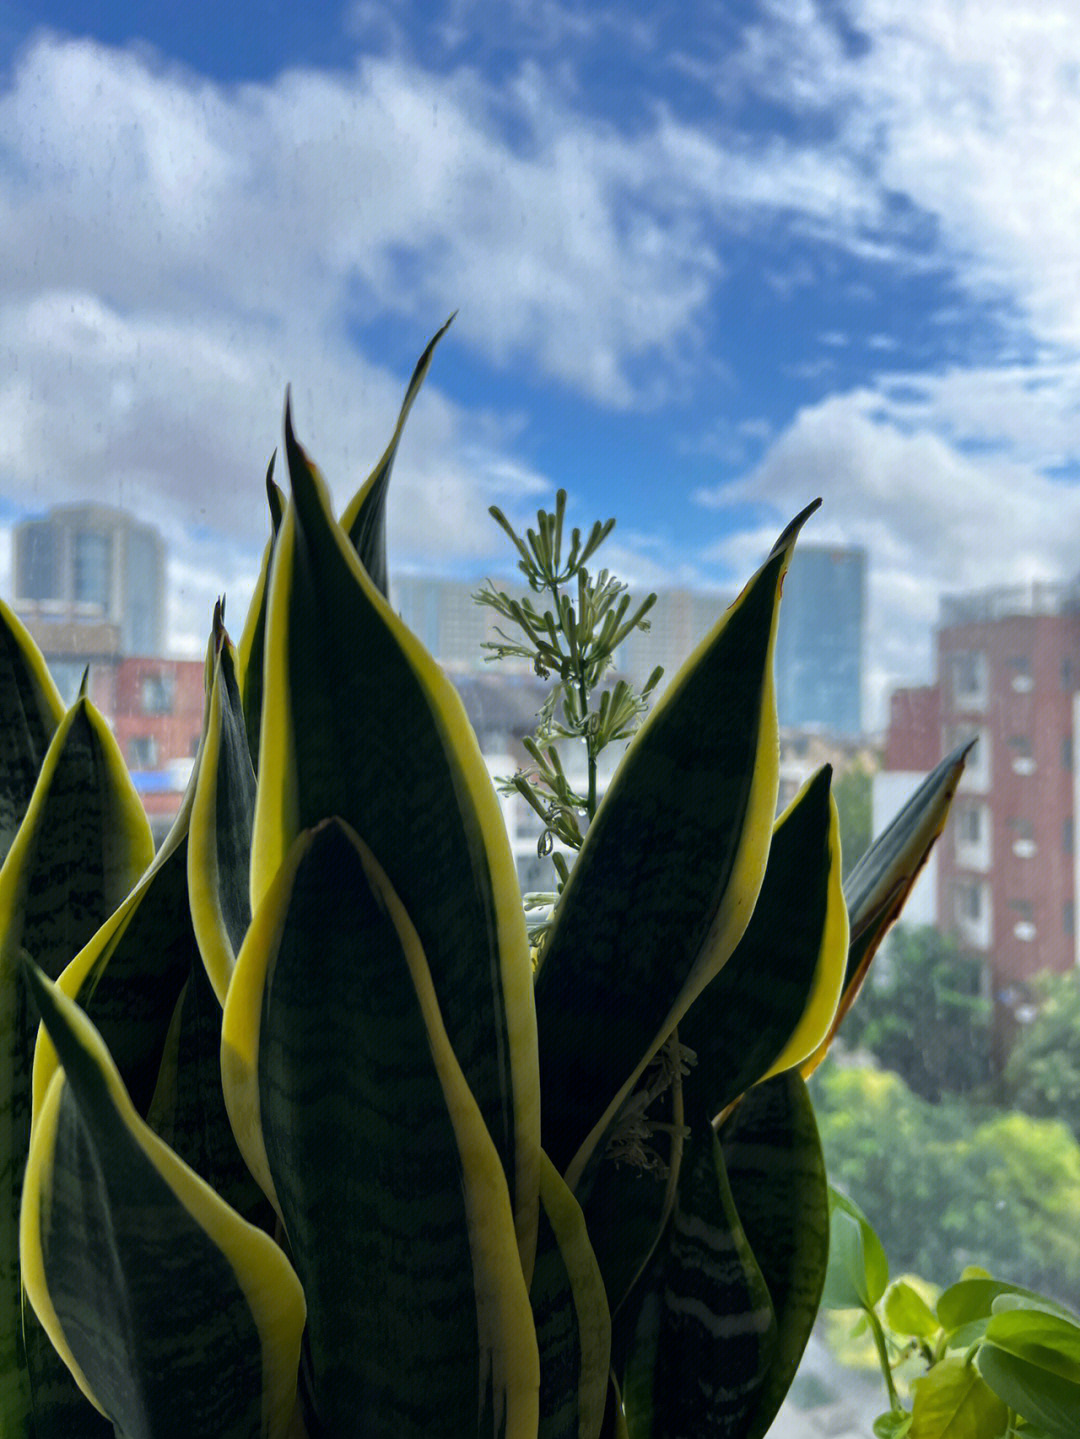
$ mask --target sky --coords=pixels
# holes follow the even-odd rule
[[[1080,511],[1080,12],[1074,0],[934,0],[651,0],[647,5],[559,0],[365,0],[295,6],[9,0],[0,10],[0,527],[0,593],[10,584],[10,524],[62,501],[98,498],[157,523],[170,549],[170,642],[176,653],[201,654],[215,596],[225,589],[237,631],[268,529],[262,482],[291,383],[296,427],[343,508],[387,443],[413,363],[434,331],[456,310],[399,449],[388,516],[391,568],[472,576],[507,570],[507,544],[486,512],[492,502],[523,522],[565,486],[574,523],[618,517],[602,559],[639,589],[689,584],[730,595],[761,562],[781,527],[812,498],[823,497],[805,539],[865,546],[869,562],[866,721],[880,726],[890,685],[930,680],[940,593],[1076,575]]]

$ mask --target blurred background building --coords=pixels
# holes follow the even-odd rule
[[[26,520],[15,526],[13,564],[14,608],[44,652],[60,688],[69,698],[86,665],[133,655],[161,655],[165,649],[165,546],[157,530],[118,509],[94,504],[56,506],[45,517]]]
[[[863,654],[866,611],[866,552],[860,547],[797,545],[786,578],[778,628],[776,654],[777,702],[782,724],[793,727],[817,727],[838,736],[856,737],[862,733]]]

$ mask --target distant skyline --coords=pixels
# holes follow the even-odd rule
[[[238,627],[266,534],[261,474],[279,436],[284,385],[292,382],[297,429],[343,505],[385,446],[415,356],[451,310],[459,309],[402,442],[389,513],[392,566],[461,576],[506,570],[507,551],[485,508],[494,501],[521,520],[565,485],[574,521],[619,517],[603,558],[638,589],[680,586],[731,592],[760,563],[781,526],[815,494],[824,497],[806,540],[864,546],[868,556],[867,714],[878,725],[889,684],[929,679],[939,593],[1073,576],[1080,530],[1080,15],[1072,1],[952,0],[914,9],[898,0],[656,0],[647,7],[544,0],[393,0],[261,9],[259,25],[236,7],[11,0],[0,18],[0,585],[10,592],[10,524],[59,502],[92,499],[122,506],[160,528],[170,551],[169,638],[179,653],[200,654],[218,591]]]

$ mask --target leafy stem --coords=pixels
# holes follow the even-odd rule
[[[657,666],[639,692],[621,679],[608,689],[601,686],[618,648],[633,631],[650,627],[646,617],[657,600],[653,593],[634,608],[625,586],[605,569],[592,573],[586,565],[614,526],[614,519],[594,522],[586,537],[574,527],[564,556],[565,490],[557,491],[554,511],[538,511],[536,526],[519,536],[498,506],[489,511],[512,542],[531,593],[517,599],[488,582],[473,596],[477,603],[492,607],[509,628],[496,627],[497,640],[485,643],[489,660],[527,659],[537,676],[555,681],[539,713],[535,731],[523,741],[532,765],[501,781],[503,792],[518,792],[543,822],[537,854],[551,857],[557,876],[555,891],[525,895],[526,911],[544,910],[543,916],[529,923],[534,945],[541,949],[569,872],[565,858],[555,846],[577,851],[599,804],[599,757],[610,743],[629,740],[638,728],[663,671]],[[560,747],[566,741],[584,746],[586,779],[584,795],[573,788],[562,762]]]

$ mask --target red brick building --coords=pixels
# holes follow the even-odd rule
[[[94,669],[91,675],[91,694],[109,721],[159,839],[177,810],[199,742],[203,713],[204,661],[136,657],[118,660],[108,667],[110,675],[97,678],[101,699],[94,694]]]
[[[1026,981],[1041,970],[1065,971],[1077,963],[1074,761],[1077,689],[1080,685],[1080,596],[1073,587],[1036,585],[943,600],[937,643],[937,686],[896,692],[892,699],[885,769],[924,770],[957,744],[976,738],[945,835],[937,847],[937,924],[986,958],[991,993],[1006,1013],[1022,1010],[1027,994]]]

